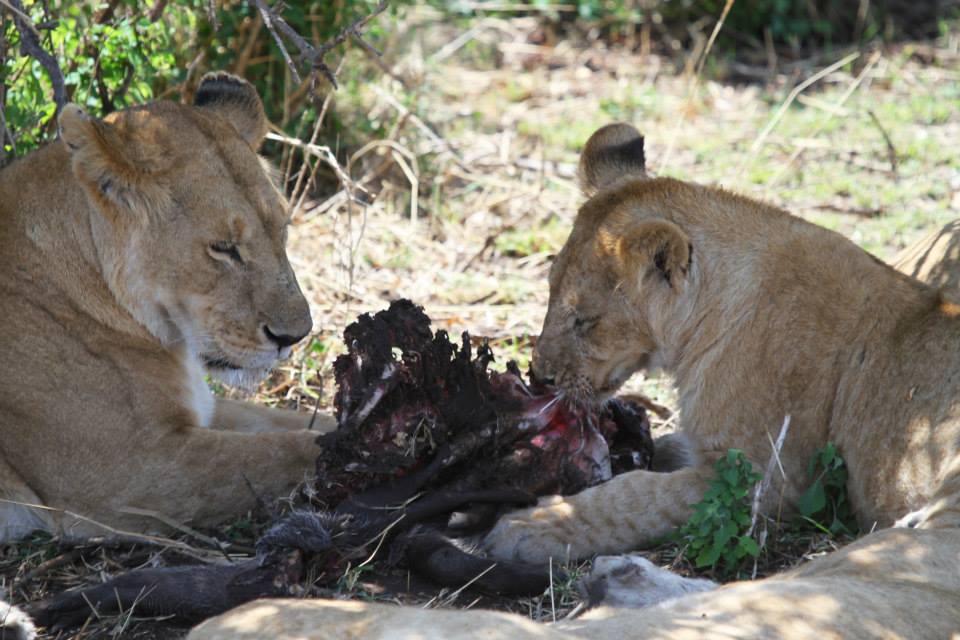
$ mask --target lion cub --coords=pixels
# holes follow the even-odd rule
[[[960,308],[947,293],[894,270],[841,236],[769,205],[716,188],[646,175],[642,136],[628,124],[600,128],[587,142],[579,165],[587,199],[577,215],[569,238],[551,267],[549,307],[531,364],[541,378],[552,378],[577,402],[603,402],[637,370],[660,368],[674,375],[679,400],[681,436],[689,446],[685,465],[665,473],[634,471],[573,496],[541,499],[540,505],[504,516],[484,541],[494,556],[532,561],[628,551],[646,546],[686,521],[714,476],[713,462],[731,448],[741,448],[759,469],[771,458],[771,444],[789,414],[791,423],[763,509],[769,513],[791,508],[808,484],[807,465],[814,452],[833,441],[849,463],[849,499],[864,530],[889,526],[911,512],[911,523],[927,528],[929,505],[941,516],[954,508],[960,490]],[[937,267],[907,256],[902,266],[934,282],[949,284],[949,268],[940,279],[925,270]]]
[[[59,116],[61,138],[0,171],[0,305],[4,316],[0,336],[0,542],[38,528],[70,534],[103,533],[106,526],[146,532],[160,525],[151,515],[207,526],[254,507],[257,495],[275,497],[291,489],[314,464],[316,432],[306,431],[309,417],[212,397],[205,383],[204,374],[241,384],[254,384],[312,328],[311,316],[285,252],[288,207],[263,170],[256,152],[268,129],[259,95],[247,82],[223,73],[204,77],[191,106],[158,101],[97,119],[68,104]],[[324,418],[321,429],[332,428],[332,419]]]

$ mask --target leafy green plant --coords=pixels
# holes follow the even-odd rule
[[[845,462],[833,443],[829,443],[822,449],[817,451],[811,459],[808,466],[808,474],[811,479],[811,485],[800,497],[797,506],[803,521],[826,533],[833,535],[854,535],[857,530],[846,489],[848,473]]]
[[[228,70],[251,79],[263,99],[269,118],[293,135],[302,114],[314,108],[307,93],[295,86],[269,30],[264,28],[253,0],[222,0],[213,4],[204,0],[180,0],[147,4],[129,0],[86,2],[23,0],[24,12],[38,30],[40,46],[55,57],[62,70],[68,100],[82,105],[95,116],[161,97],[176,98],[192,70],[193,81],[207,70]],[[0,4],[0,120],[0,159],[23,155],[55,135],[53,92],[51,81],[38,61],[20,51],[20,35],[12,18],[12,10]],[[267,4],[279,6],[289,25],[315,43],[323,42],[359,17],[371,13],[378,0],[316,1],[284,4],[271,1]],[[364,36],[376,44],[386,36],[386,27],[375,22]],[[409,0],[398,0],[390,6],[395,13],[397,5],[410,4]]]
[[[750,491],[762,477],[756,472],[741,450],[731,449],[715,463],[716,476],[700,502],[693,506],[694,512],[690,518],[677,532],[678,539],[692,556],[697,568],[711,567],[723,575],[734,575],[747,557],[756,557],[759,553],[759,547],[756,541],[746,534],[751,522],[751,510]]]

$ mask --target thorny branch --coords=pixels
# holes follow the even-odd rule
[[[388,5],[388,0],[381,0],[376,8],[369,14],[356,20],[331,39],[316,48],[294,29],[272,8],[263,0],[255,0],[256,5],[265,24],[275,40],[296,83],[301,83],[301,75],[296,64],[309,66],[311,75],[318,73],[323,75],[334,87],[338,88],[335,73],[325,62],[325,57],[330,51],[343,43],[349,38],[378,60],[380,53],[371,45],[363,39],[362,31],[373,18],[385,11]],[[285,37],[297,50],[296,63],[283,42]]]
[[[125,75],[120,87],[111,94],[104,80],[100,60],[95,64],[94,77],[97,91],[103,106],[104,113],[109,113],[116,110],[116,103],[122,101],[126,95],[133,80],[135,69],[131,63],[125,61]]]
[[[26,13],[20,0],[0,0],[0,4],[11,10],[15,26],[20,35],[22,53],[37,60],[45,70],[53,86],[54,98],[58,115],[62,107],[68,102],[64,76],[55,58],[41,46],[39,32]]]
[[[6,87],[4,83],[0,83],[0,169],[4,166],[7,160],[6,147],[6,143],[8,136],[6,124],[5,107],[6,103]],[[5,64],[8,45],[5,35],[5,25],[0,15],[0,69]],[[10,143],[15,153],[15,142],[11,136]]]

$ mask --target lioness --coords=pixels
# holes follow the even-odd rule
[[[101,525],[141,531],[159,527],[152,515],[206,526],[252,507],[259,496],[275,497],[289,490],[314,463],[316,432],[306,431],[309,417],[212,397],[204,381],[205,373],[236,383],[252,384],[312,329],[310,312],[284,251],[288,213],[281,196],[266,175],[255,151],[268,131],[260,98],[249,83],[224,73],[204,77],[190,106],[161,101],[94,119],[71,103],[59,115],[60,139],[0,171],[0,355],[0,541],[40,528],[76,534],[105,533]],[[320,429],[332,428],[332,419],[321,418]]]
[[[238,638],[613,638],[946,638],[960,629],[960,456],[956,455],[960,434],[960,309],[937,290],[892,269],[840,236],[766,205],[713,188],[645,175],[642,137],[628,125],[610,125],[593,134],[580,161],[587,201],[551,271],[549,307],[532,365],[540,377],[552,377],[578,402],[601,402],[637,369],[659,366],[673,373],[678,384],[683,437],[669,440],[667,452],[687,454],[689,466],[664,473],[635,471],[571,497],[544,499],[539,506],[506,516],[486,539],[494,554],[535,561],[625,550],[646,544],[686,520],[713,475],[712,462],[730,447],[743,448],[755,463],[764,467],[786,414],[792,419],[780,457],[787,480],[775,472],[767,509],[784,497],[787,506],[807,484],[806,465],[814,451],[832,440],[849,462],[849,494],[864,529],[900,524],[912,527],[880,530],[837,552],[767,580],[737,583],[634,610],[599,608],[576,620],[547,626],[504,613],[423,610],[353,602],[285,600],[253,602],[205,623],[190,633],[191,640]],[[933,237],[897,265],[911,274],[944,243]],[[921,275],[939,282],[936,269],[925,269]]]

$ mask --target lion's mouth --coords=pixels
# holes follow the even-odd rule
[[[203,360],[206,368],[220,370],[239,370],[245,368],[239,365],[238,365],[222,356],[203,356]]]
[[[637,372],[646,369],[649,363],[649,356],[645,354],[632,362],[624,363],[614,368],[605,379],[598,385],[594,386],[593,391],[596,397],[600,402],[604,402],[614,396],[631,377]]]

